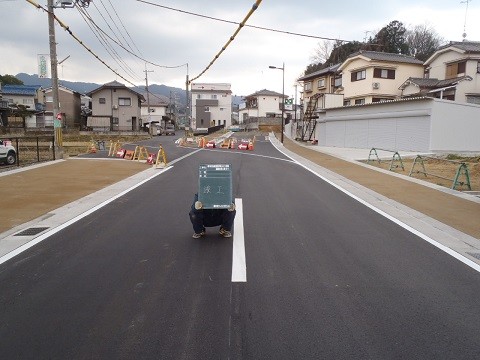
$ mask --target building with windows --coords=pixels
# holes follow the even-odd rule
[[[309,103],[311,99],[316,101],[316,108],[321,109],[335,107],[343,105],[343,99],[342,74],[337,71],[341,64],[336,64],[303,76],[298,79],[298,81],[303,82],[303,103]]]
[[[142,125],[141,120],[141,105],[145,100],[143,95],[135,91],[116,81],[112,81],[103,85],[98,88],[91,91],[86,95],[92,98],[92,113],[87,119],[87,126],[91,128],[106,131],[139,131]]]
[[[282,94],[265,89],[263,89],[247,96],[244,98],[244,102],[239,105],[239,123],[244,123],[249,118],[270,118],[281,117],[282,109]],[[285,95],[285,99],[289,97]]]
[[[425,77],[410,77],[401,85],[400,89],[404,97],[411,97],[426,96],[466,103],[480,104],[480,42],[464,41],[460,42],[452,42],[440,48],[424,63],[425,69]]]
[[[72,128],[80,128],[81,112],[81,94],[62,85],[59,85],[58,89],[59,103],[59,110],[62,115],[63,125],[66,129]],[[45,125],[53,127],[53,92],[52,87],[44,89],[45,95]]]
[[[344,98],[344,105],[355,105],[371,103],[389,100],[399,99],[402,94],[400,87],[409,77],[422,77],[424,72],[423,63],[413,57],[401,54],[387,53],[362,50],[351,55],[339,66],[338,70],[342,75],[342,82]]]
[[[28,128],[41,127],[45,105],[45,98],[43,90],[40,86],[16,85],[2,85],[2,101],[7,107],[8,111],[5,111],[2,117],[2,124],[11,128]]]
[[[193,129],[207,129],[210,127],[223,125],[226,129],[231,126],[232,102],[231,84],[225,83],[192,83],[190,95],[191,97],[191,113],[192,121],[191,125]]]

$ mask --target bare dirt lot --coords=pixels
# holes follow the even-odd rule
[[[465,163],[467,167],[472,191],[480,191],[480,157],[462,157],[451,155],[438,159],[423,158],[423,162],[427,175],[423,174],[423,169],[420,162],[416,163],[412,173],[412,177],[442,186],[451,188],[461,162]],[[408,176],[412,168],[415,159],[402,159],[404,168],[403,170],[398,160],[394,161],[392,170],[397,173]],[[391,164],[391,159],[387,160],[385,159],[380,162],[371,160],[368,164],[388,170]],[[468,190],[466,183],[466,177],[463,173],[458,177],[458,181],[463,183],[456,186],[456,190],[464,191]],[[444,160],[453,160],[454,162]]]

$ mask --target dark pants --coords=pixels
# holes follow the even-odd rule
[[[210,227],[221,226],[224,230],[231,231],[235,217],[236,211],[229,211],[226,209],[203,209],[199,210],[193,209],[189,213],[190,219],[192,223],[194,231],[198,234],[205,230],[205,227]]]

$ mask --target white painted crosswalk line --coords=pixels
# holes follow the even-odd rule
[[[243,206],[242,199],[236,198],[235,200],[236,210],[236,214],[234,222],[233,244],[232,265],[232,282],[246,282],[246,261],[245,250],[244,235],[243,212]]]

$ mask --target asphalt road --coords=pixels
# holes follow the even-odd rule
[[[240,152],[233,150],[202,150],[178,148],[168,143],[168,155],[172,159],[184,157],[169,170],[10,260],[0,265],[0,355],[6,359],[470,359],[480,358],[480,274],[334,188],[282,155],[269,142],[257,141],[254,152]],[[223,239],[211,228],[202,239],[193,239],[188,214],[193,195],[197,191],[198,167],[202,163],[232,163],[234,196],[243,203],[243,229],[234,228],[234,239]],[[243,232],[245,245],[246,281],[232,282],[232,265],[236,236]]]

